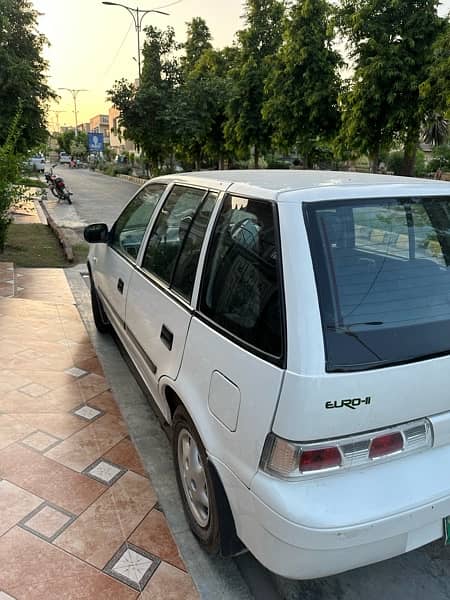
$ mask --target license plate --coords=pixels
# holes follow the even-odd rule
[[[448,516],[444,518],[444,545],[450,545],[450,516]]]

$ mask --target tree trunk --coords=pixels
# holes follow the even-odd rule
[[[418,133],[414,130],[410,130],[407,135],[404,147],[404,156],[402,165],[401,170],[401,175],[406,176],[412,177],[414,175],[415,167],[416,160],[417,148],[419,137]]]
[[[225,161],[224,156],[225,155],[221,154],[219,156],[219,170],[224,170],[225,168]]]
[[[259,168],[259,149],[257,145],[255,145],[254,150],[254,168],[257,169]]]
[[[369,164],[370,172],[372,173],[376,173],[378,172],[379,158],[379,151],[377,148],[377,150],[370,154],[369,157]]]

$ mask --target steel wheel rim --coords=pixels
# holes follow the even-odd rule
[[[208,525],[210,509],[208,490],[204,465],[197,445],[194,439],[188,430],[184,428],[180,431],[178,439],[178,465],[185,496],[191,512],[196,522],[203,528]]]

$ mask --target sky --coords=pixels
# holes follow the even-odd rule
[[[60,126],[75,124],[73,99],[69,92],[57,89],[61,87],[88,90],[78,94],[78,123],[86,122],[95,115],[106,114],[109,106],[106,100],[106,90],[113,86],[114,81],[123,77],[131,81],[137,79],[137,37],[131,15],[122,7],[102,5],[101,0],[33,0],[33,4],[40,15],[38,23],[39,31],[45,34],[51,45],[43,53],[49,64],[49,84],[61,97],[59,104],[52,104],[51,109],[64,112],[57,113],[50,111],[49,116],[50,129],[55,128],[58,121]],[[175,29],[177,41],[182,42],[186,39],[186,22],[197,16],[204,17],[212,34],[214,47],[221,48],[232,43],[236,31],[242,28],[243,0],[181,0],[168,7],[174,0],[139,0],[138,7],[144,10],[166,6],[162,8],[169,16],[150,13],[144,17],[143,26],[152,24],[160,28],[170,25]],[[120,3],[135,7],[137,0],[116,0]]]
[[[99,114],[107,114],[109,104],[106,100],[106,92],[117,79],[125,78],[133,82],[137,77],[137,37],[131,15],[122,7],[102,5],[101,0],[33,0],[33,4],[40,15],[38,23],[39,31],[45,34],[50,44],[43,54],[49,63],[49,85],[61,96],[58,104],[53,102],[49,116],[50,129],[56,129],[57,123],[61,126],[75,124],[73,99],[69,92],[57,89],[61,87],[86,90],[78,94],[78,123],[86,122],[92,117]],[[138,7],[144,10],[160,8],[171,14],[167,16],[151,13],[144,17],[143,26],[152,24],[160,28],[172,25],[175,29],[177,41],[182,43],[186,37],[186,23],[196,16],[204,17],[212,34],[214,47],[221,48],[232,43],[236,32],[243,27],[244,0],[139,0]],[[450,0],[442,0],[439,12],[443,15],[450,11]],[[137,0],[123,0],[119,2],[134,7]]]

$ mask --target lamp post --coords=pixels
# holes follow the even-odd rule
[[[75,137],[79,136],[78,135],[78,129],[77,108],[77,97],[80,92],[87,91],[86,89],[80,89],[64,88],[62,87],[57,89],[62,90],[68,91],[71,93],[74,103],[75,126]]]
[[[140,39],[140,34],[142,27],[142,22],[145,16],[149,13],[156,13],[168,16],[170,14],[156,9],[145,10],[139,9],[137,6],[135,9],[119,3],[107,1],[103,1],[102,4],[110,6],[119,6],[126,9],[132,16],[135,27],[137,34],[137,39],[138,53],[137,57],[138,67],[138,79],[140,84],[141,74],[141,62]]]

